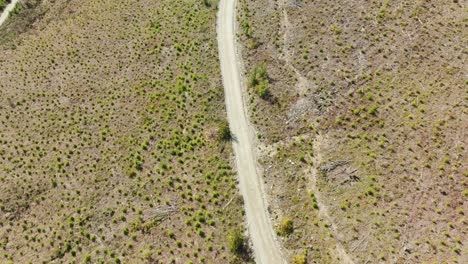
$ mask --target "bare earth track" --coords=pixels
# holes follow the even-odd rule
[[[7,5],[3,12],[0,16],[0,26],[6,21],[9,16],[10,12],[12,11],[18,2],[20,0],[12,0],[10,4]]]
[[[234,137],[233,146],[236,158],[236,163],[239,176],[239,183],[241,192],[244,198],[246,216],[248,225],[248,231],[252,240],[255,257],[257,263],[266,263],[271,264],[284,262],[269,216],[261,178],[256,169],[256,162],[253,149],[253,135],[243,103],[238,58],[236,55],[235,24],[235,14],[236,0],[221,0],[219,4],[218,23],[217,31],[218,35],[219,54],[225,94],[228,118],[231,130]]]

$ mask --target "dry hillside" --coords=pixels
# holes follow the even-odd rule
[[[467,229],[468,199],[467,168],[467,80],[466,65],[467,30],[466,7],[464,1],[443,0],[351,1],[285,0],[239,0],[240,37],[249,93],[251,116],[258,131],[260,158],[265,171],[265,179],[271,190],[269,194],[272,214],[276,221],[278,233],[292,261],[299,263],[404,263],[468,263]]]
[[[62,0],[46,1],[24,1],[18,14],[14,15],[0,31],[0,183],[0,263],[199,263],[228,262],[235,258],[229,251],[227,234],[243,227],[242,199],[238,195],[235,176],[231,164],[231,147],[219,137],[219,128],[225,124],[224,98],[218,66],[215,26],[216,10],[214,1],[153,0]]]

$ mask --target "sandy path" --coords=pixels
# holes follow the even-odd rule
[[[6,8],[4,10],[0,17],[0,26],[6,21],[9,16],[10,12],[14,9],[15,5],[17,4],[19,0],[12,0],[10,4],[8,4]]]
[[[254,134],[249,122],[247,112],[244,107],[241,84],[238,57],[236,54],[236,0],[222,0],[219,2],[218,25],[218,40],[220,61],[226,100],[228,119],[231,131],[234,137],[233,146],[236,158],[237,169],[239,176],[239,183],[241,192],[244,198],[245,209],[248,227],[248,231],[253,244],[253,248],[256,262],[266,264],[285,263],[267,210],[267,204],[261,177],[256,168],[257,166],[254,153]]]

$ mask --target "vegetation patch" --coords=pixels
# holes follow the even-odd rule
[[[286,217],[281,220],[278,232],[280,236],[287,236],[293,233],[294,229],[294,226],[293,221],[290,217]]]
[[[37,263],[61,262],[66,263],[201,263],[246,261],[229,250],[227,234],[243,227],[242,199],[238,195],[236,176],[231,163],[232,151],[229,144],[216,136],[222,120],[226,120],[215,35],[216,1],[171,1],[58,0],[53,1],[26,1],[17,15],[0,29],[0,146],[0,184],[0,263],[27,263],[32,260]],[[230,133],[225,123],[220,133],[225,139]]]
[[[0,0],[0,12],[2,12],[11,1],[12,0]]]
[[[263,99],[267,99],[270,96],[268,87],[269,85],[269,81],[265,62],[253,68],[249,74],[247,83],[248,87],[252,88],[259,97]]]

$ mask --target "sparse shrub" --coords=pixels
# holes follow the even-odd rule
[[[269,81],[265,62],[253,68],[248,77],[248,79],[247,83],[248,87],[253,88],[257,95],[263,99],[267,99],[269,95]]]
[[[200,229],[196,229],[198,230],[196,231],[199,236],[201,237],[205,237],[205,231],[204,233],[203,229],[199,228]]]
[[[257,93],[260,98],[265,99],[269,96],[269,85],[268,81],[262,81],[258,86],[257,84],[256,91]]]
[[[300,154],[299,156],[299,160],[304,163],[306,162],[305,155],[304,154]]]
[[[250,38],[247,41],[247,47],[250,49],[254,49],[258,48],[260,44],[256,39],[257,38],[252,38],[254,37]]]
[[[300,254],[302,255],[295,255],[293,258],[293,264],[305,264],[307,263],[307,259],[305,254]]]
[[[91,256],[88,254],[86,254],[84,258],[84,262],[86,263],[90,263],[91,261]]]
[[[376,105],[372,105],[368,111],[368,114],[371,115],[375,115],[377,112],[378,107]]]
[[[135,178],[137,174],[138,173],[134,170],[136,169],[134,169],[130,167],[131,168],[127,168],[126,173],[127,176],[131,178]]]
[[[7,4],[6,0],[0,0],[0,12],[3,11]]]
[[[167,233],[168,237],[173,238],[175,238],[175,233],[171,230],[170,229]]]
[[[283,236],[287,236],[293,233],[294,229],[294,226],[293,221],[290,217],[286,217],[281,220],[279,230],[279,234]]]
[[[231,232],[228,236],[228,248],[230,252],[234,254],[239,256],[245,253],[246,251],[246,240],[243,234],[238,230]]]
[[[219,129],[218,136],[221,141],[228,141],[232,139],[232,136],[231,131],[229,127],[229,125],[227,121],[222,121],[219,127]]]
[[[53,188],[56,188],[57,186],[57,181],[55,179],[51,179],[51,183]]]
[[[207,7],[211,7],[212,5],[212,0],[203,0],[203,4]]]

